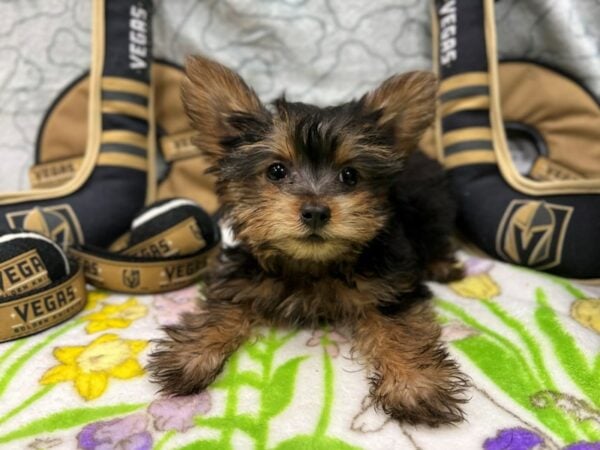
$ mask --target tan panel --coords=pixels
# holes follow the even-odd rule
[[[100,166],[117,166],[146,171],[148,167],[148,162],[146,159],[139,156],[127,154],[119,152],[101,152],[98,158],[97,164]]]
[[[34,165],[29,170],[29,177],[31,188],[45,188],[58,186],[73,178],[81,166],[83,159],[82,157],[78,157]]]
[[[485,85],[489,84],[488,72],[469,72],[452,76],[443,80],[440,82],[439,93],[440,95],[456,89],[475,86]]]
[[[110,101],[103,100],[101,109],[103,113],[116,114],[121,114],[139,118],[142,119],[147,120],[149,116],[149,112],[148,108],[144,106],[123,101],[112,100]]]
[[[181,100],[181,82],[183,78],[183,72],[179,69],[166,65],[155,65],[152,74],[156,94],[155,113],[157,122],[167,135],[172,135],[192,131]]]
[[[89,81],[87,77],[71,87],[57,103],[45,123],[40,138],[40,150],[38,162],[42,163],[59,159],[66,159],[78,156],[83,156],[86,148],[88,129],[88,118],[87,111],[89,88]]]
[[[592,98],[578,85],[548,69],[527,63],[502,63],[499,67],[499,73],[503,119],[527,124],[538,130],[542,135],[549,149],[551,159],[566,168],[587,178],[600,178],[600,108]]]
[[[152,76],[155,93],[155,116],[160,127],[165,133],[161,140],[166,159],[191,158],[179,163],[173,163],[167,180],[163,181],[159,187],[158,198],[181,196],[191,198],[213,213],[217,207],[217,201],[214,192],[214,177],[204,174],[206,166],[201,159],[195,157],[198,153],[197,149],[189,145],[189,139],[193,132],[190,126],[180,98],[180,84],[183,74],[182,70],[160,63],[154,63]],[[87,98],[88,80],[85,79],[69,90],[48,119],[45,138],[41,142],[40,151],[41,161],[51,161],[73,156],[82,156],[85,150],[87,130]],[[120,83],[129,80],[103,78],[103,88],[142,94],[143,83]],[[112,156],[100,155],[99,164],[112,165],[122,165],[141,170],[149,163],[139,160],[124,160],[122,156],[117,160]],[[125,135],[118,131],[103,132],[103,139],[124,139]],[[63,109],[69,114],[62,114]],[[72,126],[64,127],[69,122]],[[140,138],[137,143],[142,143]]]
[[[148,145],[148,139],[146,135],[126,130],[111,130],[107,131],[104,131],[101,136],[101,143],[117,143],[128,144],[136,146],[145,149]]]
[[[200,151],[193,142],[193,138],[197,133],[193,131],[188,131],[167,136],[163,136],[160,140],[161,147],[163,152],[163,155],[167,161],[172,161],[201,155]]]
[[[478,140],[492,140],[492,135],[491,128],[487,127],[470,127],[468,128],[463,128],[447,132],[443,134],[442,139],[444,147],[446,147],[460,142]]]
[[[129,79],[117,77],[103,77],[102,79],[101,86],[103,90],[116,91],[129,93],[141,96],[148,96],[150,92],[150,87],[148,84]]]
[[[204,175],[207,166],[202,158],[191,158],[173,162],[168,177],[158,186],[158,198],[166,198],[182,196],[195,201],[209,213],[214,213],[218,207],[218,201],[215,192],[215,180],[213,176]]]
[[[582,179],[581,175],[569,169],[546,157],[538,157],[534,163],[529,175],[534,179],[542,181],[563,180],[573,180]]]
[[[460,111],[478,109],[485,109],[489,108],[489,95],[479,95],[471,97],[460,98],[444,102],[441,105],[441,112],[442,118],[456,112]]]
[[[192,199],[210,213],[215,212],[218,207],[218,203],[214,188],[215,178],[204,173],[207,166],[201,157],[193,157],[186,159],[172,162],[168,177],[159,184],[157,198],[165,198],[182,196]],[[153,81],[155,85],[156,95],[155,113],[157,118],[157,122],[164,131],[167,142],[172,142],[179,136],[190,136],[193,131],[190,125],[181,100],[180,84],[184,73],[179,69],[167,66],[161,66],[161,71],[153,70]],[[178,152],[163,148],[166,159],[173,159]]]
[[[472,164],[489,163],[496,163],[496,158],[494,152],[490,150],[474,150],[464,151],[445,157],[444,162],[445,167],[449,169],[460,166]]]

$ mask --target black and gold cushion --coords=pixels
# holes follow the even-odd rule
[[[464,235],[485,252],[507,261],[573,278],[591,279],[600,277],[600,179],[600,103],[576,81],[556,70],[528,61],[497,62],[493,0],[458,2],[451,0],[435,0],[433,26],[435,63],[440,80],[440,98],[435,130],[421,143],[445,165],[460,201],[459,226]]]

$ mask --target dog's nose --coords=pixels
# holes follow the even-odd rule
[[[314,230],[318,229],[325,225],[329,220],[331,216],[331,211],[329,207],[324,205],[307,204],[302,206],[301,213],[301,219],[304,224],[308,226]]]

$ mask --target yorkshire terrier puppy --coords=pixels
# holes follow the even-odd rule
[[[326,108],[279,99],[267,107],[236,73],[217,63],[199,56],[188,59],[181,95],[196,133],[195,144],[203,151],[217,180],[216,187],[224,218],[231,227],[239,245],[222,249],[206,280],[206,302],[201,313],[184,315],[181,324],[164,328],[169,338],[159,340],[148,367],[165,394],[188,395],[205,389],[221,371],[228,357],[248,338],[254,325],[317,327],[326,323],[348,328],[353,338],[353,354],[368,367],[373,402],[398,421],[436,425],[461,421],[467,381],[440,341],[440,331],[424,280],[451,281],[463,275],[454,258],[450,238],[456,211],[441,166],[415,150],[421,135],[434,119],[436,78],[425,71],[393,76],[358,100]]]

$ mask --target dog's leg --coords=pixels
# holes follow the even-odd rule
[[[368,315],[357,324],[354,335],[354,348],[368,365],[371,383],[371,394],[376,405],[398,421],[412,424],[423,423],[433,426],[464,420],[460,405],[466,401],[463,394],[468,385],[467,379],[459,370],[456,363],[451,359],[439,340],[440,330],[429,302],[422,302],[391,318],[375,311]]]
[[[251,329],[252,321],[250,313],[240,306],[223,303],[208,304],[202,312],[184,315],[181,324],[165,327],[168,338],[158,341],[155,351],[150,355],[148,368],[153,380],[161,385],[161,391],[168,394],[187,395],[199,392],[207,387],[221,371],[227,359],[247,338]]]
[[[449,252],[450,256],[443,258],[431,261],[427,264],[425,277],[426,279],[442,283],[447,283],[460,280],[465,277],[464,266]]]

